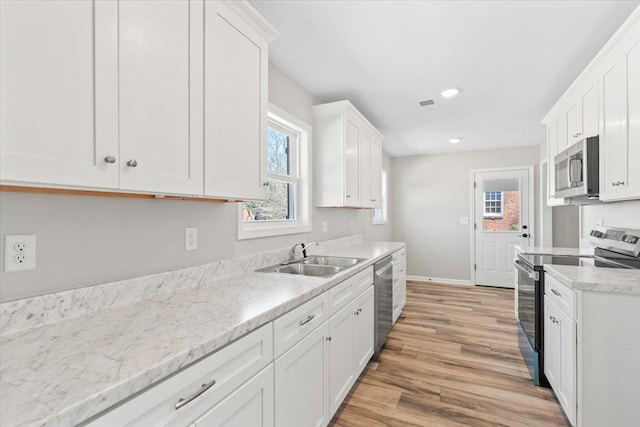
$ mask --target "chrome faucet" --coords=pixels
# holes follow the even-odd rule
[[[307,251],[306,253],[307,248],[312,246],[317,246],[318,244],[317,242],[313,242],[307,243],[301,242],[296,244],[290,249],[289,254],[288,260],[281,264],[289,264],[293,263],[298,262],[307,258]],[[302,250],[302,258],[296,258],[296,251],[299,246]]]

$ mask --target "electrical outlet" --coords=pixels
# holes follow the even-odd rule
[[[4,266],[4,272],[10,272],[32,270],[36,269],[36,235],[5,235]]]
[[[327,220],[323,220],[322,223],[322,227],[321,225],[322,232],[328,232],[328,222]]]
[[[188,227],[186,228],[185,229],[185,250],[196,250],[198,246],[197,239],[197,227]]]
[[[350,221],[350,229],[353,230],[354,228],[354,221],[352,218]]]

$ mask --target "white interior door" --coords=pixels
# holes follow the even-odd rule
[[[475,284],[514,288],[514,270],[513,259],[516,246],[528,246],[531,238],[532,217],[530,196],[532,191],[530,187],[533,178],[531,166],[518,169],[495,171],[478,171],[474,173],[474,190]]]

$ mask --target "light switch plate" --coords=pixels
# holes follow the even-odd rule
[[[4,272],[10,272],[33,270],[36,268],[36,234],[31,234],[29,235],[6,235],[5,238],[4,263]]]
[[[197,237],[197,227],[188,227],[186,228],[185,229],[185,250],[196,250],[198,246]]]
[[[469,222],[469,218],[467,217],[460,217],[460,224],[465,225],[467,225]]]
[[[323,233],[324,232],[328,232],[328,221],[323,219],[321,227]]]

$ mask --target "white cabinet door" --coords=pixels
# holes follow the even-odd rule
[[[360,145],[359,140],[361,135],[359,127],[356,121],[348,115],[346,115],[345,128],[345,201],[345,206],[352,206],[356,207],[360,206],[360,190],[359,186],[360,172]]]
[[[598,100],[597,81],[594,77],[587,80],[587,82],[581,91],[582,101],[582,131],[579,139],[581,139],[598,135]]]
[[[545,313],[544,326],[545,336],[544,340],[545,350],[545,373],[564,411],[573,426],[575,425],[576,417],[576,378],[577,360],[576,323],[557,307],[551,299],[545,296]]]
[[[2,126],[0,132],[0,178],[3,182],[110,188],[118,188],[118,165],[114,162],[118,160],[118,133],[117,2],[94,2],[86,0],[62,2],[42,1],[0,1],[0,105]]]
[[[354,302],[354,307],[357,314],[354,319],[355,355],[355,379],[363,371],[374,352],[374,286],[371,286],[361,294]]]
[[[275,424],[279,427],[317,427],[326,426],[330,420],[329,389],[329,322],[325,323],[281,356],[275,363]]]
[[[544,356],[544,372],[552,388],[557,389],[560,383],[559,380],[560,360],[559,356],[561,347],[559,331],[554,322],[558,310],[554,310],[555,305],[546,295],[544,298],[544,347],[545,351]]]
[[[203,70],[202,54],[203,44],[203,0],[169,0],[161,1],[131,0],[119,2],[119,68],[120,168],[121,172],[120,185],[121,189],[151,192],[201,195],[203,186],[202,86]]]
[[[354,356],[354,321],[356,316],[355,301],[353,301],[329,319],[330,329],[330,368],[329,381],[330,403],[330,416],[333,416],[350,390],[355,381],[355,375],[354,367],[356,364],[356,360]]]
[[[382,151],[381,144],[373,138],[370,147],[370,198],[371,202],[370,206],[374,208],[381,208],[381,186],[382,158]]]
[[[581,139],[582,129],[582,101],[581,97],[577,97],[567,110],[566,115],[567,139],[568,140],[567,147],[578,141]],[[563,151],[566,147],[564,147],[559,151]]]
[[[600,199],[605,201],[640,198],[640,167],[636,159],[640,157],[640,30],[628,36],[621,44],[611,58],[604,62],[600,69],[599,78],[600,114],[602,118],[600,126]]]
[[[246,383],[192,424],[195,427],[274,427],[274,400],[273,377],[273,366],[271,365]]]
[[[204,191],[206,196],[243,200],[254,200],[265,199],[266,165],[267,101],[268,44],[258,33],[221,2],[207,1],[205,7],[205,48],[204,106],[205,116],[204,132],[205,144],[205,178]]]
[[[566,138],[564,114],[561,117],[552,119],[547,128],[547,149],[548,163],[547,174],[547,205],[552,206],[565,205],[565,199],[555,197],[555,164],[554,160],[556,155],[561,151],[559,146],[561,139]]]
[[[359,152],[359,177],[358,179],[359,187],[360,207],[372,207],[371,182],[371,152],[372,138],[367,132],[360,129]]]

